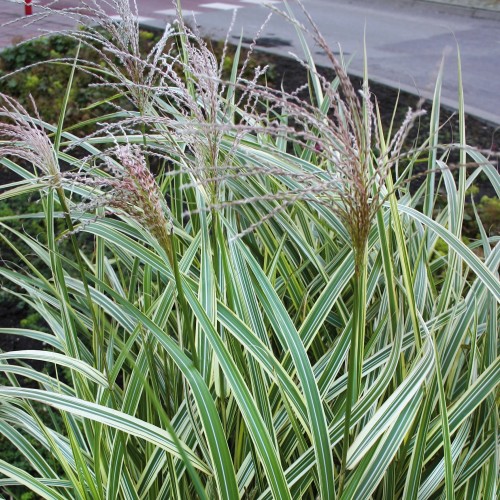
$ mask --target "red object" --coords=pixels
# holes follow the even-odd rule
[[[32,10],[32,0],[25,0],[25,16],[32,15],[33,11]]]

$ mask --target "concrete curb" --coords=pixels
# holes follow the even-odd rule
[[[449,13],[466,17],[471,17],[481,19],[487,19],[500,21],[500,1],[495,3],[498,5],[488,7],[484,1],[479,7],[475,0],[413,0],[411,3],[415,5],[424,5],[429,6],[430,3],[438,12]]]
[[[424,0],[429,2],[445,4],[474,9],[487,10],[496,11],[500,11],[500,0]]]
[[[370,4],[375,5],[379,4],[387,6],[387,4],[396,3],[427,10],[431,9],[438,14],[451,14],[459,16],[500,21],[500,0],[498,0],[498,7],[494,7],[478,6],[475,0],[373,0]],[[346,0],[346,4],[361,5],[367,5],[366,0]]]

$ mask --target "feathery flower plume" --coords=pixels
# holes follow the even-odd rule
[[[0,122],[0,139],[3,141],[0,146],[0,156],[13,156],[26,161],[48,178],[48,182],[55,186],[60,184],[60,174],[59,163],[51,141],[42,125],[42,121],[38,114],[34,101],[32,99],[33,116],[20,104],[14,99],[4,94],[0,94],[0,98],[4,103],[0,108],[0,116],[6,119]]]
[[[146,57],[141,54],[138,8],[135,0],[108,0],[100,2],[94,0],[89,2],[82,2],[79,8],[66,8],[56,12],[71,18],[79,25],[83,23],[84,29],[70,31],[68,35],[93,50],[97,57],[84,61],[81,70],[91,73],[97,81],[93,86],[103,86],[113,89],[131,102],[141,114],[149,111],[155,96],[155,86],[158,79],[157,68],[166,45],[171,38],[172,30],[170,24],[166,25],[163,35]],[[43,8],[48,14],[53,10],[47,6]],[[103,66],[107,67],[106,76],[102,75]]]
[[[265,112],[254,119],[253,124],[246,128],[247,133],[257,135],[261,129],[268,135],[284,136],[297,147],[315,158],[316,172],[306,176],[287,154],[281,163],[288,166],[277,173],[275,166],[266,167],[261,160],[257,168],[249,162],[238,169],[219,170],[215,176],[218,180],[246,176],[270,175],[283,179],[292,179],[294,188],[287,182],[276,192],[262,195],[262,200],[282,201],[281,205],[266,216],[243,230],[240,236],[249,232],[290,204],[300,201],[321,203],[331,208],[343,222],[351,237],[356,260],[356,270],[360,267],[360,258],[365,252],[372,221],[386,196],[385,180],[401,154],[406,136],[414,121],[424,112],[409,110],[403,123],[383,155],[379,155],[380,145],[377,124],[377,118],[367,82],[357,92],[346,72],[310,17],[305,11],[312,28],[310,34],[327,56],[338,78],[338,87],[327,80],[308,64],[301,61],[303,65],[320,84],[325,100],[331,104],[327,110],[321,109],[315,104],[300,98],[301,88],[293,92],[277,91],[256,84],[252,85],[252,97],[265,105]],[[242,204],[259,202],[257,196],[246,199],[239,199],[227,203]],[[261,148],[274,156],[278,154],[276,146],[263,144]],[[303,31],[310,31],[287,14],[281,14]],[[234,86],[247,86],[247,82],[239,81]]]
[[[117,160],[107,157],[106,167],[112,175],[111,177],[102,177],[92,176],[87,173],[67,174],[63,177],[66,182],[87,186],[100,191],[92,199],[79,205],[78,209],[88,211],[100,207],[114,208],[128,215],[146,227],[159,243],[166,249],[170,249],[170,233],[172,229],[172,220],[168,209],[156,181],[147,166],[143,154],[138,146],[125,145],[116,147],[114,154]],[[89,190],[89,198],[94,191]]]

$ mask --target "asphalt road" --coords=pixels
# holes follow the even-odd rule
[[[458,98],[457,45],[460,50],[466,112],[500,125],[500,16],[496,13],[482,12],[425,2],[409,2],[390,0],[303,0],[304,5],[328,42],[336,51],[340,46],[347,59],[350,59],[349,69],[352,74],[361,75],[363,71],[363,41],[365,36],[370,79],[431,98],[441,62],[444,57],[442,93],[443,103],[456,109]],[[197,10],[195,18],[202,31],[216,38],[224,38],[232,17],[232,9],[223,9],[230,4],[238,7],[236,22],[232,29],[234,36],[252,37],[260,29],[269,11],[260,0],[223,0],[215,3],[204,0],[182,0],[186,19],[193,18],[188,11]],[[300,56],[302,52],[294,28],[279,15],[274,14],[261,35],[270,46],[266,50],[282,54],[294,53]],[[291,0],[290,4],[298,19],[305,23],[305,17],[298,6]],[[149,17],[146,6],[151,0],[140,0],[141,15]],[[325,56],[316,48],[314,54],[318,63],[327,63]],[[273,7],[283,9],[283,1],[273,0]],[[150,23],[156,25],[163,24],[157,20]]]
[[[456,108],[458,100],[457,45],[460,49],[466,111],[481,118],[500,125],[500,12],[472,10],[415,0],[303,0],[303,4],[318,26],[331,47],[338,51],[339,45],[349,62],[349,71],[357,76],[363,73],[363,39],[366,38],[369,75],[372,80],[428,97],[432,95],[440,64],[444,56],[442,103]],[[234,10],[238,10],[236,20],[231,35],[239,38],[240,33],[249,40],[258,32],[270,10],[265,6],[266,0],[181,0],[185,17],[193,22],[192,11],[196,12],[194,20],[203,33],[219,39],[225,38]],[[45,18],[41,23],[21,29],[23,8],[21,0],[1,0],[0,23],[10,22],[0,29],[0,46],[8,45],[12,41],[32,34],[35,26],[51,30],[64,29],[67,22],[61,17]],[[260,34],[271,52],[287,55],[291,52],[302,56],[301,46],[294,29],[282,16],[275,13]],[[171,0],[137,0],[141,23],[162,28],[174,13]],[[34,15],[42,15],[43,5],[49,4],[53,7],[73,7],[79,4],[79,0],[34,0]],[[305,23],[305,17],[295,0],[288,0],[298,19]],[[326,64],[326,57],[311,44],[317,63]],[[284,9],[283,0],[268,0],[274,8]],[[96,0],[102,5],[113,3]]]

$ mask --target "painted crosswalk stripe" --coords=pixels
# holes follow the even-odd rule
[[[155,11],[155,14],[157,14],[165,16],[177,16],[177,10],[175,9],[163,9],[165,10],[161,10]],[[199,14],[200,12],[199,11],[189,10],[183,10],[182,12],[182,16],[185,17]]]
[[[241,2],[249,4],[253,4],[265,6],[266,4],[270,5],[274,4],[281,3],[281,0],[240,0]]]
[[[153,22],[155,19],[151,17],[139,16],[134,16],[134,21],[140,24],[146,24],[149,22]],[[111,15],[107,17],[114,21],[120,22],[124,20],[123,19],[122,16],[118,15]]]
[[[241,5],[228,4],[217,2],[213,2],[215,3],[211,3],[201,4],[200,7],[221,10],[232,10],[241,8]]]

